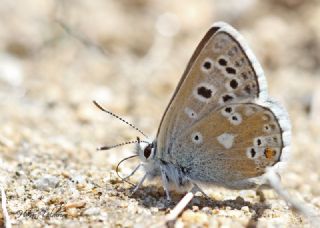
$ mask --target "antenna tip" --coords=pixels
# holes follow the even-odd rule
[[[108,150],[112,147],[105,146],[101,146],[103,147],[97,147],[96,150],[99,151],[104,150]]]
[[[92,100],[93,104],[97,106],[99,106],[97,102],[94,100]]]
[[[92,101],[95,106],[101,110],[105,112],[107,111],[103,108],[102,107],[102,106],[98,104],[94,99],[93,101]]]

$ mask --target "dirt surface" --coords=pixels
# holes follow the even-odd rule
[[[167,206],[161,184],[147,183],[134,195],[130,195],[131,186],[121,181],[114,172],[118,161],[133,153],[133,146],[127,146],[107,151],[95,151],[96,146],[113,144],[135,139],[139,133],[99,111],[92,103],[93,99],[136,125],[153,138],[163,112],[186,65],[197,44],[213,22],[222,20],[231,24],[242,33],[260,61],[265,71],[271,96],[281,101],[288,111],[293,125],[292,156],[282,177],[283,184],[293,196],[320,210],[320,173],[319,169],[320,127],[320,1],[286,0],[257,1],[253,0],[212,1],[111,0],[79,1],[2,0],[0,4],[0,163],[0,181],[7,194],[7,208],[13,224],[21,227],[50,226],[77,227],[81,226],[108,227],[150,227],[163,221],[164,216],[182,197],[183,193],[173,193],[173,202]],[[265,190],[266,203],[261,203],[253,190],[234,191],[213,187],[204,190],[213,200],[208,200],[200,195],[195,197],[176,222],[174,227],[309,227],[308,221],[294,212],[271,190]],[[121,171],[122,176],[128,173],[139,161],[133,160],[124,165]],[[130,180],[136,183],[139,179],[139,175]]]

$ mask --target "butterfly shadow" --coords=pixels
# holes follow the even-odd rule
[[[196,195],[184,210],[190,209],[191,210],[201,210],[206,213],[210,214],[213,210],[206,210],[209,209],[224,209],[228,207],[234,210],[240,210],[244,207],[247,206],[252,213],[253,214],[249,220],[246,227],[251,228],[256,227],[258,219],[261,217],[266,209],[270,209],[270,206],[266,202],[262,191],[257,192],[257,194],[260,198],[260,201],[256,203],[249,202],[239,196],[235,199],[223,200],[217,200],[200,195]],[[161,187],[149,185],[150,186],[143,186],[133,194],[130,193],[132,189],[124,188],[122,190],[126,195],[138,201],[138,203],[144,207],[149,208],[153,207],[158,208],[159,211],[163,211],[168,212],[170,208],[172,210],[176,205],[183,197],[186,193],[180,193],[172,191],[170,195],[172,199],[169,203],[166,200],[165,193]]]

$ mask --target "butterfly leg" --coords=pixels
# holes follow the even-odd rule
[[[131,195],[133,195],[141,186],[147,177],[148,175],[148,173],[146,173],[135,188],[131,191]]]
[[[171,200],[170,194],[169,193],[168,178],[166,173],[163,167],[164,166],[160,166],[161,174],[163,185],[164,190],[165,190],[167,201],[170,202]]]
[[[211,200],[211,199],[198,185],[194,183],[192,183],[196,191],[199,192],[197,191],[201,192],[202,195],[207,198]]]
[[[264,195],[263,191],[264,187],[259,186],[256,190],[256,194],[259,198],[259,200],[261,203],[265,203],[266,201],[265,195]]]
[[[134,176],[134,174],[141,166],[141,164],[139,164],[130,174],[123,179],[124,180],[128,180],[133,174]]]

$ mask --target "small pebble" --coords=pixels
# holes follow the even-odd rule
[[[25,191],[24,186],[18,186],[16,189],[16,191],[19,197],[23,196],[24,193],[25,195]]]
[[[207,214],[211,214],[212,212],[211,208],[207,207],[204,207],[200,210],[203,212]]]
[[[57,186],[59,182],[59,179],[57,177],[50,175],[46,175],[38,179],[34,182],[36,188],[40,190],[50,190],[52,188],[58,187]]]
[[[248,206],[244,206],[240,209],[245,212],[249,212],[250,210]]]
[[[59,196],[54,196],[50,198],[47,200],[48,205],[49,204],[59,204],[63,202],[63,199]]]
[[[196,212],[199,211],[199,207],[197,206],[192,206],[192,211]]]
[[[79,191],[75,188],[73,187],[71,187],[70,190],[71,193],[73,198],[78,198],[80,195]]]
[[[46,208],[46,206],[45,202],[41,201],[43,200],[39,200],[35,202],[35,206],[40,209],[42,208]]]
[[[244,204],[245,202],[245,201],[242,197],[238,196],[235,201],[236,201],[236,203],[240,205],[240,204]]]
[[[129,213],[134,214],[135,213],[137,209],[137,205],[136,205],[132,203],[130,203],[127,208],[128,212]]]
[[[189,210],[186,211],[181,215],[182,221],[189,223],[195,223],[203,225],[208,222],[208,216],[206,214],[202,213],[194,213],[193,211]]]
[[[77,184],[76,187],[78,190],[81,190],[85,188],[87,186],[85,184],[81,183],[79,184]]]
[[[165,208],[165,207],[164,203],[158,202],[156,205],[157,208],[160,209],[160,210]]]
[[[220,210],[216,208],[212,210],[212,214],[219,214],[219,212]]]
[[[76,202],[71,202],[66,204],[65,207],[66,209],[73,208],[81,208],[85,207],[86,203],[87,202],[82,201],[78,201]]]
[[[78,175],[72,178],[72,180],[77,184],[85,184],[86,182],[86,178],[85,177],[81,175]]]
[[[159,210],[159,209],[155,207],[151,207],[150,211],[153,213],[157,213]]]
[[[99,220],[106,221],[110,218],[109,217],[107,213],[104,212],[103,211],[99,217]]]
[[[91,207],[93,208],[89,208],[85,210],[83,214],[86,215],[90,215],[88,216],[95,215],[99,215],[100,213],[100,208],[96,207]]]
[[[197,204],[197,205],[201,204],[201,202],[199,198],[193,198],[192,201],[193,204]]]
[[[66,178],[70,178],[70,176],[69,172],[65,171],[62,171],[61,175]]]
[[[78,215],[78,210],[75,208],[68,208],[66,211],[68,217],[77,217]]]
[[[185,224],[179,219],[178,219],[175,224],[175,228],[184,228],[185,226]]]

